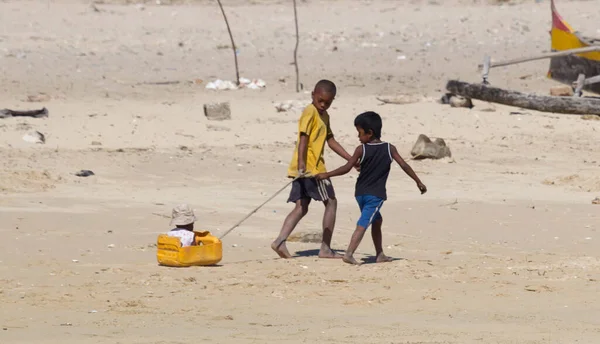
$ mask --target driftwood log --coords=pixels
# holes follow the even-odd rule
[[[468,98],[522,108],[544,112],[567,114],[575,114],[579,115],[592,114],[600,115],[600,99],[596,98],[572,97],[563,97],[547,96],[528,94],[487,86],[483,84],[472,84],[455,80],[450,80],[446,86],[448,92]]]
[[[45,108],[43,108],[39,110],[31,110],[19,111],[7,109],[0,109],[0,118],[17,117],[30,117],[37,118],[48,117],[48,110]]]

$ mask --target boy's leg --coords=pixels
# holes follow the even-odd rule
[[[284,222],[281,230],[279,235],[276,240],[272,243],[271,248],[282,258],[290,258],[292,257],[288,250],[286,246],[286,241],[287,239],[301,219],[306,215],[311,199],[309,198],[301,198],[295,202],[295,206],[293,210],[289,213]]]
[[[290,258],[292,257],[286,246],[286,240],[295,228],[299,221],[306,215],[311,199],[310,195],[308,195],[305,179],[298,179],[293,182],[288,201],[295,203],[294,209],[289,213],[284,222],[279,235],[272,244],[271,247],[281,258]]]
[[[342,258],[342,255],[335,253],[331,247],[332,236],[335,224],[337,208],[337,201],[334,197],[324,201],[325,209],[323,220],[323,231],[321,247],[319,253],[319,258]]]
[[[383,253],[382,240],[382,224],[383,220],[381,216],[377,216],[379,217],[373,222],[372,227],[372,237],[374,244],[376,252],[376,263],[388,262],[392,262],[392,258],[388,257]]]
[[[356,250],[361,242],[367,228],[358,225],[355,230],[353,234],[349,245],[343,257],[343,261],[347,263],[357,265],[361,265],[354,259],[353,255]]]
[[[335,192],[330,179],[317,181],[313,179],[314,183],[314,188],[309,188],[312,193],[312,198],[323,201],[325,207],[323,219],[323,231],[321,247],[319,253],[319,258],[342,258],[342,255],[335,253],[331,247],[331,243],[336,219],[337,207],[337,200],[335,197]]]
[[[361,211],[361,215],[357,223],[357,227],[352,236],[352,238],[347,250],[343,258],[344,262],[352,264],[358,264],[353,257],[354,252],[358,247],[363,237],[366,230],[372,222],[381,219],[379,212],[383,204],[383,200],[377,197],[368,195],[364,195],[356,197],[359,207]],[[381,238],[381,226],[379,226],[379,238]],[[375,239],[375,233],[373,233],[374,241]],[[380,246],[381,244],[381,240],[379,240]]]

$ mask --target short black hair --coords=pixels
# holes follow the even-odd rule
[[[332,81],[324,79],[317,82],[317,83],[314,88],[314,91],[320,90],[324,91],[328,93],[331,93],[336,96],[337,90],[336,86]]]
[[[377,139],[381,139],[382,121],[380,115],[372,111],[368,111],[360,114],[355,118],[354,125],[359,127],[363,129],[365,133],[372,132],[372,138]]]

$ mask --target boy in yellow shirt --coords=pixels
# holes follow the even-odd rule
[[[292,258],[286,246],[286,240],[299,222],[307,213],[311,199],[323,202],[325,206],[322,243],[319,253],[319,258],[343,258],[331,249],[331,243],[335,222],[337,206],[333,185],[329,179],[317,180],[313,177],[318,174],[327,172],[323,156],[325,143],[336,153],[346,160],[351,160],[351,156],[335,139],[330,126],[330,119],[327,110],[331,105],[336,95],[336,87],[334,83],[328,80],[321,80],[316,84],[312,94],[312,103],[305,108],[299,120],[298,138],[293,157],[288,169],[288,177],[293,178],[306,174],[306,177],[298,178],[293,182],[288,202],[296,203],[294,209],[289,213],[284,222],[280,233],[276,240],[271,244],[272,249],[282,258]]]

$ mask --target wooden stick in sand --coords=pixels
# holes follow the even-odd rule
[[[231,41],[235,64],[236,80],[236,85],[240,86],[240,81],[238,64],[237,57],[237,51],[236,47],[227,17],[226,16],[224,9],[220,0],[217,0],[219,6],[223,15]]]
[[[296,40],[294,52],[294,62],[296,78],[296,92],[300,92],[299,68],[298,63],[297,56],[299,44],[299,29],[298,22],[297,9],[296,0],[293,0],[295,25],[296,39]]]

